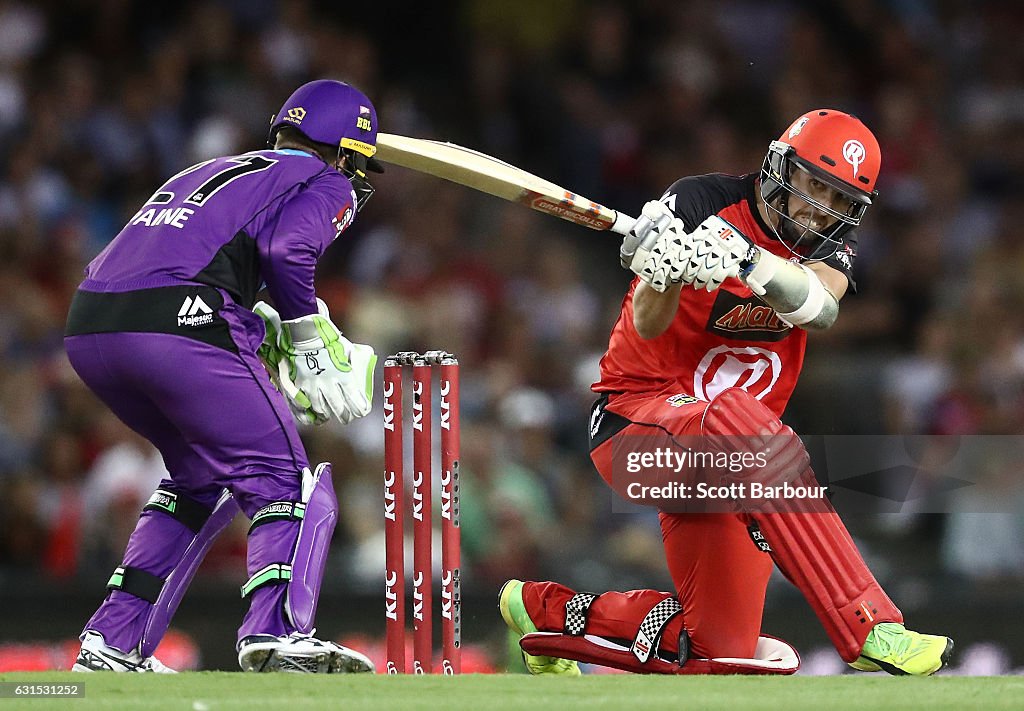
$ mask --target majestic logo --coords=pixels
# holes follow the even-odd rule
[[[597,435],[600,429],[601,424],[604,418],[604,408],[595,408],[592,412],[590,426],[590,438],[594,439]]]
[[[866,151],[862,143],[856,140],[851,139],[844,144],[842,153],[844,158],[853,167],[853,177],[857,176],[860,164],[866,159]]]
[[[773,309],[754,297],[744,298],[726,290],[720,290],[712,307],[706,327],[707,331],[731,340],[774,342],[784,339],[790,332],[790,327],[781,320]]]
[[[769,393],[781,375],[782,363],[778,353],[755,347],[740,347],[718,346],[708,351],[698,365],[694,375],[694,394],[702,400],[710,401],[729,388],[738,387],[745,390],[756,399],[761,400]]]
[[[286,120],[296,124],[301,124],[306,115],[307,111],[302,107],[295,107],[287,110],[287,115],[284,120]]]
[[[801,117],[798,121],[793,124],[788,133],[788,137],[791,139],[800,134],[803,128],[809,121],[809,117]]]
[[[186,297],[177,315],[177,325],[193,327],[203,326],[212,324],[214,319],[213,310],[197,295],[194,299],[191,297]]]

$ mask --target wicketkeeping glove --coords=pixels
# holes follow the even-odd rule
[[[310,408],[319,423],[334,418],[346,424],[369,413],[372,406],[373,375],[377,358],[371,346],[354,343],[344,337],[330,318],[326,305],[318,299],[320,313],[282,322],[278,343],[282,356],[279,367],[282,383],[287,379],[308,399]],[[302,400],[296,395],[296,400],[301,404]]]
[[[274,386],[283,394],[296,421],[302,424],[313,424],[317,419],[310,406],[309,398],[297,388],[288,376],[287,367],[284,371],[285,379],[282,383],[281,372],[281,363],[285,360],[279,344],[282,325],[279,313],[266,302],[261,301],[254,304],[253,311],[264,320],[266,331],[263,342],[258,350],[258,355],[266,367]]]

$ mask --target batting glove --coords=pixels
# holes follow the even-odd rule
[[[735,227],[717,215],[713,215],[704,220],[692,234],[693,248],[683,269],[680,280],[684,283],[691,284],[696,289],[703,288],[710,292],[720,287],[727,278],[739,276],[759,249]]]
[[[695,245],[691,235],[687,234],[681,220],[673,218],[652,247],[639,273],[640,278],[658,292],[664,292],[671,284],[681,283]]]
[[[652,250],[675,216],[666,204],[660,201],[649,201],[644,206],[641,214],[630,233],[624,238],[620,251],[620,262],[623,267],[628,268],[639,276]]]

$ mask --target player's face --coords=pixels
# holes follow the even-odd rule
[[[818,179],[808,172],[798,167],[793,170],[790,180],[792,187],[798,192],[806,195],[818,203],[836,212],[844,215],[849,214],[853,204],[849,197]],[[788,199],[788,212],[790,217],[800,225],[820,234],[837,220],[821,209],[795,194],[791,194]]]

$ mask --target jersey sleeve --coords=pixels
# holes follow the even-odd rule
[[[350,184],[344,176],[332,170],[315,177],[301,190],[283,204],[276,219],[268,222],[256,239],[260,255],[262,272],[270,295],[283,320],[294,319],[317,312],[314,283],[316,265],[326,248],[353,222],[355,214],[355,197]]]
[[[690,176],[678,180],[667,189],[661,199],[684,224],[685,228],[689,231],[693,230],[707,218],[719,212],[725,204],[729,203],[728,197],[723,204],[723,197],[714,190],[709,176]]]
[[[849,283],[849,290],[856,294],[857,286],[853,276],[853,267],[857,254],[857,236],[855,231],[850,231],[843,238],[844,242],[835,253],[823,261],[823,263],[841,272],[846,276]]]

